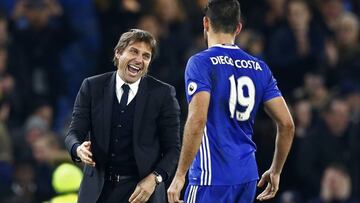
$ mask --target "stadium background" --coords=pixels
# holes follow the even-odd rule
[[[141,28],[149,31],[159,40],[158,54],[150,67],[150,74],[176,87],[178,99],[181,105],[183,123],[187,112],[184,90],[183,74],[187,59],[195,52],[205,49],[202,30],[202,9],[208,0],[16,0],[0,0],[0,202],[11,203],[36,203],[49,199],[55,195],[51,185],[51,175],[57,165],[70,160],[64,149],[63,142],[75,97],[83,78],[116,69],[112,64],[113,49],[121,33],[131,28]],[[293,1],[289,3],[284,0],[241,0],[243,29],[235,44],[268,63],[278,81],[278,84],[289,104],[297,126],[293,148],[282,174],[280,190],[275,200],[268,202],[291,203],[303,203],[320,196],[325,191],[344,197],[360,197],[360,137],[359,130],[360,108],[360,51],[359,24],[360,4],[359,0],[337,0]],[[255,140],[258,146],[257,155],[260,174],[269,167],[273,153],[275,127],[264,112],[260,112],[255,127]],[[340,173],[328,171],[326,178],[322,176],[329,165],[336,165]]]

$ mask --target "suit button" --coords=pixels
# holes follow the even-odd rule
[[[115,157],[115,154],[113,153],[111,153],[111,157]]]
[[[121,113],[124,113],[124,110],[121,110]]]
[[[117,127],[121,128],[122,126],[120,123]]]
[[[119,141],[116,137],[115,142],[117,143]]]

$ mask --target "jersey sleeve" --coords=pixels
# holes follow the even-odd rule
[[[262,99],[264,103],[265,102],[276,97],[278,97],[282,96],[281,92],[278,87],[277,84],[277,82],[272,73],[268,67],[265,63],[263,63],[265,67],[266,75],[265,85],[263,97]]]
[[[211,66],[199,57],[192,56],[188,61],[185,72],[185,84],[187,101],[190,103],[191,100],[194,95],[199,92],[204,91],[211,92]]]

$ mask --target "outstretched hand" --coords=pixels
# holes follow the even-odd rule
[[[143,203],[147,202],[155,190],[156,185],[155,176],[154,174],[150,174],[138,183],[135,189],[135,190],[130,197],[129,200],[130,203]]]
[[[86,164],[90,165],[94,167],[95,167],[95,163],[92,158],[91,146],[91,142],[89,141],[85,141],[76,149],[77,155],[81,160],[83,162]]]
[[[280,176],[280,174],[274,173],[271,170],[267,170],[262,176],[258,184],[258,187],[263,187],[267,182],[267,185],[265,189],[262,193],[257,196],[257,200],[261,201],[268,200],[274,197],[276,194],[279,188]]]

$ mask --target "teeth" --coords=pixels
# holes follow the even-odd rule
[[[141,69],[133,65],[128,65],[132,68],[138,70],[139,70]]]

